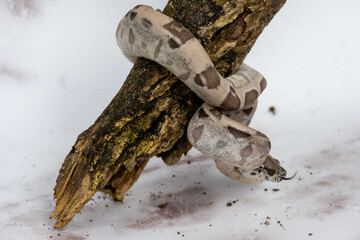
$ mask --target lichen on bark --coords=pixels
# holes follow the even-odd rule
[[[109,194],[116,200],[121,200],[129,188],[135,183],[144,167],[152,156],[161,156],[168,165],[175,164],[191,147],[184,134],[189,120],[202,101],[186,86],[167,70],[155,63],[145,59],[138,59],[120,90],[94,124],[80,134],[72,149],[65,159],[56,182],[54,197],[57,199],[55,209],[51,216],[57,218],[54,228],[61,228],[68,224],[98,190]],[[227,77],[240,65],[262,31],[287,0],[240,0],[236,1],[208,0],[170,0],[163,12],[180,22],[194,34],[202,43],[220,73]]]

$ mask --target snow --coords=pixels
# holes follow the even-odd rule
[[[262,34],[246,59],[246,63],[262,72],[268,80],[268,86],[261,98],[252,126],[266,133],[272,141],[272,155],[280,160],[289,173],[299,172],[294,180],[278,183],[265,183],[253,186],[235,182],[221,175],[212,161],[194,150],[177,165],[170,167],[165,165],[158,159],[152,159],[135,185],[122,202],[113,202],[109,197],[98,193],[65,229],[57,230],[51,228],[55,221],[47,219],[56,205],[52,196],[56,178],[64,158],[80,133],[92,124],[120,88],[131,67],[116,45],[114,34],[119,20],[129,9],[138,4],[145,4],[162,9],[167,1],[133,1],[127,4],[123,1],[65,0],[1,0],[0,5],[0,208],[0,239],[210,239],[360,239],[360,204],[358,164],[360,156],[360,103],[359,99],[360,37],[357,25],[360,20],[358,1],[349,0],[345,2],[318,0],[288,1]],[[268,110],[271,105],[275,107],[275,115]]]

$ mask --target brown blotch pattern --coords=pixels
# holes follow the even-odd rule
[[[186,29],[178,22],[174,20],[169,23],[164,25],[163,27],[171,33],[176,37],[179,38],[182,44],[186,43],[189,40],[195,37],[194,36],[194,35]]]
[[[273,176],[276,172],[276,170],[268,168],[265,168],[269,176]]]
[[[130,27],[129,33],[129,37],[128,42],[129,40],[130,45],[133,45],[135,41],[135,37],[131,28]]]
[[[143,26],[147,27],[145,28],[150,28],[152,25],[151,21],[145,18],[142,18],[141,21]]]
[[[219,120],[221,120],[222,114],[220,111],[214,108],[213,108],[209,110],[212,114],[214,116]]]
[[[271,149],[271,143],[268,138],[264,133],[257,131],[255,135],[255,136],[259,136],[264,138],[268,140],[267,142],[268,144],[268,148]]]
[[[261,92],[263,92],[267,85],[267,82],[265,78],[262,78],[261,82],[260,83]]]
[[[202,81],[199,74],[196,74],[195,79],[194,77],[194,82],[198,85],[202,87],[204,86],[203,82]]]
[[[138,9],[140,7],[145,5],[138,5],[134,7],[134,9]]]
[[[155,60],[158,56],[160,51],[161,46],[163,45],[163,41],[161,40],[160,40],[154,51],[154,58]]]
[[[170,47],[173,49],[178,48],[181,46],[172,38],[170,38],[168,42]]]
[[[240,155],[242,159],[246,159],[252,155],[253,153],[253,147],[251,145],[247,145],[240,153]]]
[[[239,109],[241,104],[239,97],[235,94],[230,91],[226,97],[220,105],[221,108],[228,111],[233,111]]]
[[[180,80],[185,81],[190,77],[191,72],[189,72],[191,71],[187,72],[179,76]]]
[[[193,129],[192,134],[193,140],[194,138],[194,142],[196,142],[201,138],[203,131],[204,126],[200,125],[202,126],[199,126]]]
[[[245,106],[253,102],[257,99],[258,95],[257,91],[256,90],[252,90],[248,92],[246,92],[245,97]]]
[[[228,126],[228,129],[230,132],[236,139],[241,138],[246,138],[251,136],[251,135],[245,132],[239,130],[230,126]]]
[[[251,114],[253,110],[252,106],[251,108],[241,110],[245,113],[245,114],[249,116]]]
[[[209,117],[209,115],[205,112],[203,108],[200,108],[198,113],[200,113],[198,115],[200,119]]]
[[[224,141],[222,140],[220,140],[216,142],[216,147],[220,149],[226,147],[227,145],[228,144]]]
[[[132,20],[136,17],[137,13],[135,12],[131,12],[130,15],[130,20]]]
[[[208,89],[212,89],[217,88],[220,84],[220,77],[215,67],[213,66],[210,67],[203,71],[201,73],[205,79],[206,81],[206,85]]]
[[[120,36],[122,39],[123,37],[124,29],[122,29]]]
[[[127,12],[125,16],[125,17],[129,17],[127,16],[133,11],[131,10]]]

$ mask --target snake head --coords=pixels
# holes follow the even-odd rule
[[[268,156],[265,162],[264,163],[258,170],[263,172],[264,178],[264,180],[269,181],[275,182],[279,182],[283,180],[289,180],[293,179],[296,175],[297,173],[294,174],[290,177],[286,177],[287,172],[286,171],[285,169],[281,167],[280,162],[276,159],[268,155]]]
[[[274,182],[279,182],[287,178],[286,177],[287,172],[282,166],[281,168],[280,162],[276,159],[268,155],[264,163],[258,170],[263,172],[264,180]]]
[[[291,177],[286,177],[287,172],[282,166],[281,168],[280,162],[276,159],[268,155],[264,163],[259,167],[255,169],[251,170],[241,168],[237,167],[233,167],[234,170],[231,172],[227,171],[223,171],[224,167],[217,164],[217,166],[224,174],[233,179],[244,183],[251,184],[258,184],[264,181],[279,182],[283,180],[289,180],[295,177],[296,173]]]

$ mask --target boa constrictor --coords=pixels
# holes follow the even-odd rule
[[[117,42],[124,55],[133,63],[139,56],[156,62],[168,69],[182,81],[205,102],[196,112],[189,123],[187,133],[188,139],[193,146],[205,155],[215,160],[217,168],[225,175],[235,180],[247,183],[259,183],[265,180],[278,182],[286,178],[286,171],[281,167],[279,162],[269,156],[270,146],[270,141],[264,134],[247,126],[255,111],[257,104],[257,98],[266,86],[266,80],[260,73],[244,64],[240,66],[236,73],[224,79],[218,72],[201,44],[192,33],[175,20],[145,5],[139,5],[130,10],[120,22],[116,32]]]

